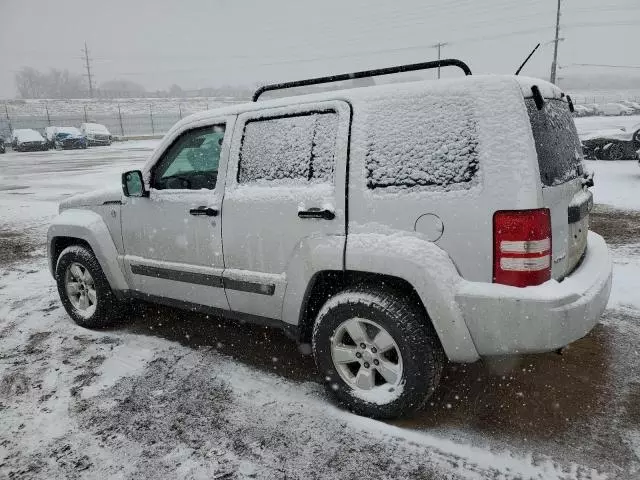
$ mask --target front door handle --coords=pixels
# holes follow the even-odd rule
[[[188,210],[190,214],[196,216],[217,216],[218,214],[218,210],[210,207],[206,207],[202,206],[197,208]]]
[[[316,207],[310,208],[306,210],[302,210],[298,211],[298,217],[303,219],[308,218],[315,218],[328,220],[332,220],[335,218],[335,214],[333,211],[326,209],[322,209]]]

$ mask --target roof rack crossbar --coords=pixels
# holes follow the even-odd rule
[[[262,94],[268,91],[329,83],[348,80],[399,73],[453,66],[462,69],[466,76],[473,74],[470,69],[463,61],[456,59],[444,59],[442,60],[418,63],[357,72],[327,76],[303,80],[265,85],[257,89],[253,96],[253,101],[256,102]]]

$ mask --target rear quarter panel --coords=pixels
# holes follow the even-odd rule
[[[537,208],[542,202],[539,180],[539,173],[534,142],[521,90],[513,79],[485,77],[441,85],[428,84],[404,85],[402,89],[390,89],[389,95],[380,94],[375,98],[353,98],[354,112],[349,183],[349,232],[363,225],[381,224],[396,231],[416,232],[416,220],[423,214],[434,214],[442,220],[443,234],[433,242],[449,255],[462,277],[474,281],[491,281],[493,248],[492,233],[493,215],[497,210]],[[380,111],[401,115],[413,105],[429,104],[433,110],[423,114],[447,122],[446,108],[450,99],[465,98],[476,124],[477,148],[479,166],[474,180],[465,186],[448,190],[429,186],[401,190],[390,188],[368,189],[366,182],[366,165],[372,127]]]

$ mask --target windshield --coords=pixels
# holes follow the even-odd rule
[[[526,103],[537,152],[541,181],[546,186],[553,186],[561,184],[576,178],[583,173],[582,160],[582,149],[574,121],[567,103],[561,100],[547,100],[543,108],[539,111],[533,98],[527,98]]]

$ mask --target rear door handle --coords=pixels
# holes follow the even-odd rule
[[[328,220],[332,220],[335,218],[335,214],[333,211],[326,209],[322,209],[314,207],[315,208],[310,208],[306,210],[302,210],[298,211],[298,217],[303,219],[308,218],[315,218]]]
[[[218,214],[218,210],[210,207],[206,207],[202,206],[197,208],[188,210],[190,214],[196,216],[217,216]]]

